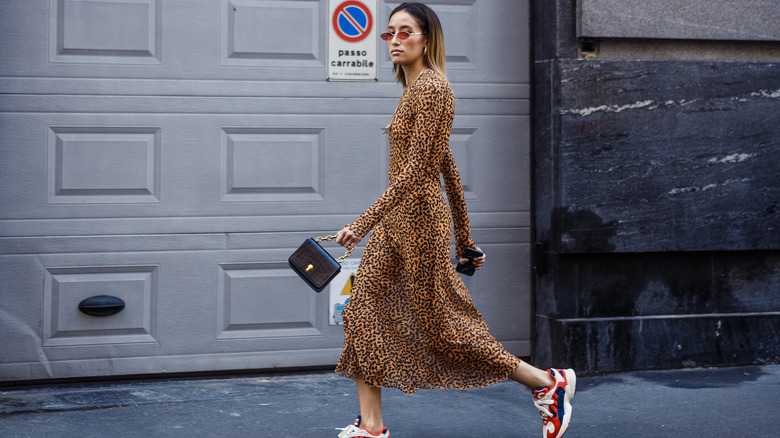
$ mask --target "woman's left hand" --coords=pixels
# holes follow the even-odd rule
[[[473,260],[476,271],[477,270],[481,269],[484,265],[486,260],[486,256],[482,250],[478,247],[475,247],[478,251],[483,252],[483,255],[474,259]],[[469,260],[466,258],[459,258],[458,261],[462,264],[467,262]]]

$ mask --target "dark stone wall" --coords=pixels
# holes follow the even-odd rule
[[[653,38],[707,40],[780,40],[780,27],[776,26],[780,18],[780,9],[775,0],[578,0],[578,36],[593,37],[628,38]]]
[[[545,366],[571,366],[584,373],[636,369],[671,368],[686,366],[717,366],[779,362],[780,357],[780,254],[775,251],[730,252],[696,252],[570,255],[553,255],[555,270],[542,276],[545,293],[537,294],[537,361]]]
[[[780,68],[780,64],[561,60],[557,66],[561,81],[559,107],[552,110],[560,115],[561,131],[559,157],[560,203],[555,211],[556,241],[561,252],[628,252],[780,249]]]
[[[572,366],[584,373],[635,369],[730,365],[780,361],[780,146],[780,63],[760,62],[621,60],[585,56],[576,37],[577,5],[575,0],[534,1],[534,126],[536,273],[536,338],[534,362],[540,366]]]

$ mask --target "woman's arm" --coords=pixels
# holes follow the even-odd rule
[[[426,172],[435,172],[435,167],[431,167],[432,159],[431,155],[434,151],[434,146],[445,109],[445,93],[452,93],[449,89],[436,82],[429,82],[422,84],[416,95],[418,96],[413,103],[417,110],[410,147],[408,163],[400,173],[389,185],[387,189],[380,198],[355,221],[347,226],[357,238],[362,239],[373,227],[380,220],[386,215],[419,186]]]
[[[456,257],[459,263],[466,263],[468,259],[461,257],[464,251],[467,247],[476,249],[481,252],[472,239],[468,214],[462,184],[457,166],[451,153],[451,151],[448,146],[442,157],[441,169],[445,185],[447,196],[455,227],[456,249]],[[476,270],[480,270],[486,262],[486,256],[483,252],[483,255],[474,259],[473,262]]]
[[[467,209],[459,172],[449,147],[447,147],[442,156],[441,165],[441,171],[446,189],[447,197],[455,228],[456,254],[459,258],[463,251],[467,247],[475,248],[475,244],[472,239]]]

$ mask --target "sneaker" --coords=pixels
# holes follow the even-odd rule
[[[575,396],[576,378],[575,372],[571,369],[549,369],[548,371],[555,379],[555,384],[549,388],[540,388],[533,391],[533,402],[539,411],[543,421],[543,438],[558,438],[563,437],[568,428],[571,416],[571,406],[570,401]]]
[[[341,430],[337,438],[390,438],[389,432],[386,426],[379,435],[375,435],[364,429],[359,428],[361,418],[359,415],[353,424],[343,428],[336,428],[336,430]]]

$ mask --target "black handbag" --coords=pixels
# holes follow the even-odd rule
[[[336,235],[323,237],[311,238],[306,239],[296,251],[288,258],[288,262],[291,268],[313,289],[317,292],[322,291],[330,282],[334,278],[338,275],[341,269],[340,263],[350,256],[354,249],[349,249],[341,258],[335,259],[319,245],[319,242],[335,240]]]

